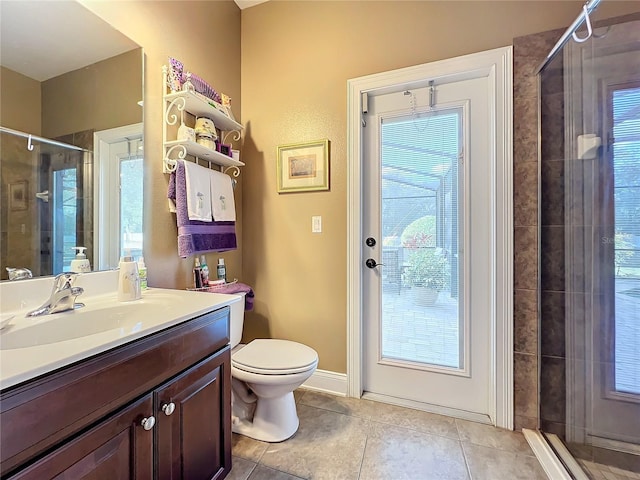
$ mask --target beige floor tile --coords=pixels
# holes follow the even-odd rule
[[[232,470],[226,478],[226,480],[247,480],[252,472],[256,467],[256,463],[239,457],[233,456],[232,461]]]
[[[262,465],[258,465],[255,469],[250,475],[248,480],[297,480],[301,478],[301,477],[294,476],[286,473],[269,468]]]
[[[378,402],[373,402],[373,413],[371,418],[377,422],[413,429],[421,432],[444,436],[455,439],[459,439],[458,432],[455,422],[453,418],[412,409]]]
[[[468,480],[469,478],[460,442],[457,440],[390,425],[372,422],[371,433],[368,438],[360,476],[360,480],[380,480],[384,479],[403,480],[430,480],[434,479],[451,480]]]
[[[232,438],[232,455],[258,463],[266,450],[269,444],[261,441],[255,440],[245,436],[233,433]]]
[[[621,476],[620,476],[613,472],[605,470],[602,470],[602,474],[606,480],[625,480],[627,479]]]
[[[297,404],[304,395],[306,392],[306,390],[301,388],[299,388],[293,391],[295,403]]]
[[[262,457],[260,464],[307,479],[334,479],[357,480],[370,423],[365,419],[341,414],[300,404],[298,410],[300,425],[298,432],[285,442],[270,444]]]
[[[479,423],[456,419],[456,422],[461,441],[483,446],[490,447],[531,456],[534,455],[523,435],[519,432],[515,432]]]
[[[535,457],[513,452],[463,442],[463,448],[471,474],[472,480],[494,480],[498,479],[519,480],[547,480],[547,476]]]
[[[640,474],[636,474],[633,472],[618,468],[613,466],[608,466],[609,470],[615,474],[626,480],[627,478],[630,479],[640,478]]]
[[[347,415],[355,416],[370,419],[377,403],[368,400],[345,397],[341,397],[324,393],[311,391],[306,391],[300,402],[302,404],[335,412]]]

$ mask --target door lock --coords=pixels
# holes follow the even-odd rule
[[[367,246],[372,247],[374,247],[375,246],[377,242],[376,242],[375,238],[371,237],[368,237],[365,242]]]
[[[374,259],[370,258],[365,261],[365,265],[369,268],[372,269],[378,266],[383,266],[383,264],[379,263],[377,263]]]

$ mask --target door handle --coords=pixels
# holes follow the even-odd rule
[[[383,266],[383,264],[379,263],[377,263],[374,259],[370,258],[365,261],[365,265],[369,268],[372,269],[378,266]]]

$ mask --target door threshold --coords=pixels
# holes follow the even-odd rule
[[[556,435],[552,435],[555,439],[548,438],[553,445],[553,447],[541,432],[536,430],[522,429],[523,434],[541,466],[550,480],[590,480]]]
[[[373,393],[364,391],[362,395],[363,399],[404,407],[459,419],[490,425],[495,425],[488,415],[466,411],[458,409],[425,403],[382,394]]]

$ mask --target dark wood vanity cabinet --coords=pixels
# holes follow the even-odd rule
[[[158,389],[154,393],[157,415],[156,433],[158,440],[156,444],[157,480],[202,479],[219,479],[226,475],[225,466],[229,465],[229,459],[225,458],[227,451],[225,443],[224,422],[231,401],[229,389],[224,390],[225,382],[223,378],[225,365],[230,366],[230,353],[227,348],[223,356],[217,356],[202,362]]]
[[[221,309],[108,352],[2,393],[0,399],[0,447],[2,479],[41,480],[54,478],[62,480],[92,479],[101,480],[137,479],[206,480],[225,478],[231,468],[231,425],[230,350],[228,346],[229,308]]]
[[[48,454],[40,460],[9,478],[17,480],[40,480],[53,478],[63,480],[96,479],[153,479],[153,430],[147,431],[140,425],[140,421],[152,410],[152,397],[149,395],[127,407],[122,411],[113,415],[108,419]]]

